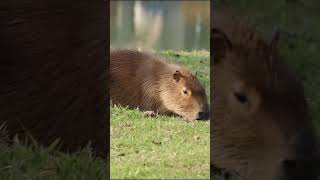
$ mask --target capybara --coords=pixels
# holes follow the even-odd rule
[[[182,66],[177,64],[172,63],[159,56],[144,52],[140,52],[136,50],[122,49],[115,49],[110,52],[110,73],[111,84],[110,90],[112,103],[133,108],[137,107],[141,110],[146,111],[153,111],[162,114],[174,114],[179,115],[189,120],[202,119],[208,119],[209,113],[208,103],[205,90],[195,75]]]
[[[213,55],[213,62],[211,112],[211,126],[212,130],[211,139],[212,146],[211,153],[211,162],[214,167],[230,170],[234,176],[230,179],[259,180],[298,180],[305,179],[312,180],[317,178],[318,153],[316,146],[315,134],[308,113],[308,109],[302,83],[287,66],[280,59],[277,46],[280,31],[275,31],[272,40],[268,42],[263,38],[247,23],[231,15],[229,20],[226,15],[221,16],[215,11],[211,33],[211,51]]]

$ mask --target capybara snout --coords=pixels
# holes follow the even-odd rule
[[[299,180],[304,179],[313,180],[317,180],[318,176],[318,173],[320,169],[319,165],[320,161],[319,157],[318,156],[313,154],[314,155],[308,154],[310,155],[303,155],[300,157],[295,158],[297,159],[287,159],[283,161],[282,162],[282,169],[284,173],[281,177],[281,180]]]
[[[297,180],[306,179],[315,180],[318,178],[320,167],[320,158],[317,143],[314,138],[313,130],[309,129],[303,129],[299,134],[293,141],[294,156],[287,158],[282,161],[283,179],[286,180]]]
[[[200,111],[198,113],[196,120],[205,120],[209,119],[209,113],[210,115],[209,111],[209,107],[208,104],[204,104],[200,109]]]

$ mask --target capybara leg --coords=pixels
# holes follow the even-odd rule
[[[193,119],[183,118],[186,122],[191,123],[195,122],[197,120]]]
[[[145,111],[143,115],[145,116],[143,117],[155,117],[158,115],[153,111]]]

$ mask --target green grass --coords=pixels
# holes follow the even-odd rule
[[[55,142],[50,146],[44,148],[34,143],[27,145],[16,140],[11,147],[8,146],[2,143],[0,146],[0,179],[11,180],[19,180],[23,179],[30,180],[83,180],[88,179],[103,180],[107,179],[105,160],[94,157],[88,147],[76,153],[70,154],[59,152]]]
[[[112,179],[121,179],[125,178],[136,179],[149,179],[153,178],[160,179],[176,178],[185,179],[209,179],[210,173],[209,171],[210,167],[210,130],[208,122],[202,122],[188,123],[177,117],[158,116],[155,118],[147,118],[143,117],[143,112],[136,110],[132,110],[121,107],[113,106],[111,109],[111,116],[110,139],[111,143],[110,166],[110,175]],[[203,51],[186,52],[168,51],[157,52],[163,56],[185,65],[194,72],[197,72],[199,78],[204,85],[209,95],[209,52]]]

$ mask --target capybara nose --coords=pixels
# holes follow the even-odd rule
[[[196,120],[205,120],[209,119],[209,112],[198,112],[198,116],[197,116]]]
[[[317,180],[318,176],[319,166],[319,161],[317,158],[313,157],[314,158],[308,158],[291,160],[287,160],[283,161],[283,165],[285,176],[286,177],[285,180],[289,179],[292,180],[296,180],[305,179],[305,178],[309,180]]]

